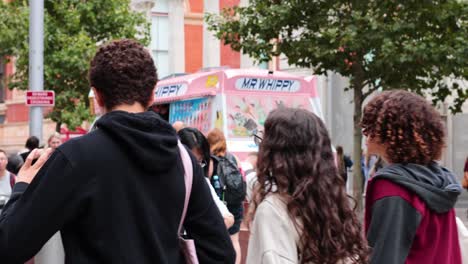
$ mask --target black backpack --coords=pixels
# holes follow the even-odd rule
[[[224,194],[224,200],[228,205],[233,204],[241,204],[244,200],[246,196],[246,184],[240,171],[234,161],[229,160],[231,159],[225,157],[213,156],[213,158],[217,161],[216,174],[219,176],[220,184]]]

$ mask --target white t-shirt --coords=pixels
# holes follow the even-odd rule
[[[4,176],[0,176],[0,196],[11,196],[12,189],[11,186],[10,177],[10,173],[7,171],[6,171]]]
[[[210,189],[213,199],[215,202],[222,216],[225,217],[225,216],[230,214],[230,213],[225,204],[221,201],[216,193],[215,189],[214,189],[209,180],[206,176],[205,178],[207,183]]]

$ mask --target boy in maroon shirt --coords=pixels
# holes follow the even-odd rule
[[[441,116],[424,98],[409,92],[401,91],[390,91],[379,94],[366,105],[362,122],[363,132],[367,139],[367,146],[370,153],[381,156],[389,165],[378,171],[368,184],[366,198],[365,228],[369,244],[372,248],[371,263],[386,264],[437,264],[442,263],[461,264],[461,256],[456,224],[454,206],[462,189],[452,173],[439,165],[436,161],[440,159],[445,142],[445,130]]]

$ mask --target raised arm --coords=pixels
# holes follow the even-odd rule
[[[35,154],[30,155],[17,177],[17,182],[14,187],[11,198],[5,207],[0,218],[0,258],[2,263],[23,263],[35,255],[54,233],[58,231],[65,222],[72,217],[84,197],[75,195],[83,186],[82,178],[74,176],[73,167],[67,158],[57,149],[47,161],[48,153],[43,154],[36,163],[31,166],[31,162]]]

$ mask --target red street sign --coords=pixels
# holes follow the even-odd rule
[[[26,94],[26,105],[29,106],[54,106],[55,102],[55,95],[54,91],[27,91]]]

